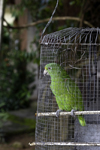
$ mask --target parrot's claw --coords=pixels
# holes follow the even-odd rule
[[[59,117],[61,111],[62,112],[61,108],[60,110],[59,108],[56,112],[56,117]]]
[[[72,109],[71,112],[71,116],[75,117],[75,116],[74,112],[77,110]]]

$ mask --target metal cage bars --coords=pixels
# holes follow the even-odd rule
[[[39,145],[44,146],[49,146],[47,145],[52,146],[100,146],[100,143],[91,143],[93,142],[89,143],[85,143],[71,142],[33,142],[28,144],[31,146]],[[98,114],[100,115],[100,111],[75,111],[74,114],[77,115],[97,115],[95,114],[99,115]],[[56,112],[47,112],[45,113],[38,113],[34,114],[38,117],[47,116],[49,117],[50,116],[56,116]],[[59,116],[60,114],[60,116],[71,115],[71,112],[60,112]]]

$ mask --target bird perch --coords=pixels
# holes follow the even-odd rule
[[[100,114],[100,111],[75,111],[74,114],[77,115],[93,115]],[[56,116],[56,112],[47,112],[45,113],[35,113],[35,115],[39,117],[42,116]],[[60,112],[60,116],[62,116],[71,115],[71,112]]]

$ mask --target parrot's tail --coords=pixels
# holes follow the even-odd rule
[[[86,123],[84,118],[81,114],[79,117],[78,115],[78,119],[81,126],[86,126]]]

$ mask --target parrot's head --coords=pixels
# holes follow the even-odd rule
[[[48,75],[53,76],[51,75],[56,75],[60,72],[61,68],[58,64],[54,63],[50,63],[46,65],[45,68],[44,72],[43,73],[44,75]]]

